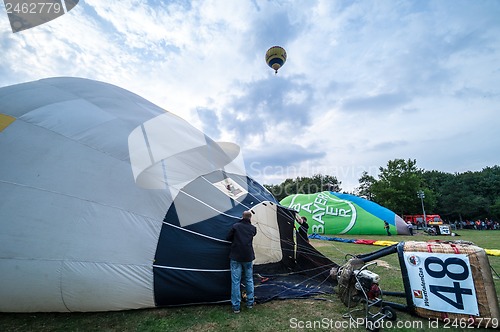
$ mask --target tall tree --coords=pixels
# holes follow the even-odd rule
[[[488,200],[490,205],[495,204],[495,201],[500,198],[500,166],[496,166],[492,167],[488,167],[484,168],[481,172],[481,176],[479,182],[479,186],[481,195]]]
[[[446,187],[447,188],[454,185],[455,179],[455,175],[438,171],[432,170],[434,171],[426,171],[422,174],[423,178],[422,186],[432,193],[428,195],[434,195],[435,201],[434,209],[429,210],[430,213],[439,214],[444,218],[447,217],[451,217],[453,213],[453,207],[455,203],[447,204],[446,202],[450,200],[450,199],[447,195]]]
[[[372,192],[374,196],[374,201],[381,205],[386,207],[400,215],[413,213],[419,210],[420,202],[417,198],[417,191],[422,189],[422,170],[416,167],[416,160],[395,159],[388,162],[387,167],[380,167],[379,179],[372,185]],[[427,195],[431,196],[430,190],[424,191]]]
[[[369,200],[373,200],[372,186],[376,181],[376,179],[372,176],[367,173],[369,172],[364,171],[361,176],[359,180],[359,182],[360,186],[356,188],[355,193],[359,196],[365,198]]]
[[[500,218],[500,197],[495,200],[495,202],[491,205],[490,209],[491,217],[493,217],[495,220],[499,220]]]

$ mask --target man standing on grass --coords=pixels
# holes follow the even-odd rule
[[[407,225],[408,229],[411,236],[413,236],[413,224],[409,221],[408,220]]]
[[[243,272],[245,276],[245,285],[247,297],[247,307],[251,309],[254,303],[253,263],[255,256],[252,241],[258,230],[251,223],[252,212],[248,211],[244,211],[241,220],[233,225],[226,239],[232,242],[230,252],[230,263],[232,287],[231,288],[231,301],[233,312],[240,313],[241,293],[240,288],[242,273]]]
[[[384,221],[384,228],[386,231],[388,236],[391,236],[389,223],[386,221]]]

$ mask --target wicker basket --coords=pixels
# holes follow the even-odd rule
[[[466,322],[470,322],[474,321],[474,326],[484,326],[489,323],[491,328],[491,321],[487,318],[500,320],[499,306],[494,284],[488,259],[484,249],[471,244],[450,241],[442,242],[419,242],[409,241],[404,244],[404,252],[426,252],[456,254],[466,254],[469,259],[476,294],[480,317],[462,314],[444,313],[417,307],[415,309],[416,314],[422,317],[444,320],[447,318],[451,321],[457,320]]]

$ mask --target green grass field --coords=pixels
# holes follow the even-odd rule
[[[364,327],[353,328],[342,316],[348,310],[335,295],[329,295],[320,300],[309,299],[299,300],[274,301],[255,306],[251,311],[243,307],[241,314],[233,314],[229,304],[221,305],[204,305],[183,307],[99,313],[38,313],[18,314],[4,313],[0,314],[0,331],[146,331],[253,331],[328,330],[339,331],[346,330],[365,331]],[[401,241],[415,240],[420,241],[437,240],[468,240],[485,249],[500,249],[500,231],[485,231],[459,230],[460,237],[430,236],[419,234],[413,237],[403,236],[342,236],[348,238],[356,238]],[[343,263],[346,254],[358,254],[372,252],[382,248],[375,246],[343,243],[330,241],[312,240],[312,244],[324,254],[339,264]],[[381,276],[380,287],[386,291],[404,291],[397,254],[381,258],[373,271]],[[416,330],[431,331],[437,328],[434,322],[397,311],[398,319],[392,328],[384,330],[399,331],[412,331]],[[500,257],[488,256],[492,268],[500,273]],[[468,329],[456,328],[440,324],[440,328],[450,331],[464,331]],[[500,293],[500,279],[494,274],[497,297]],[[383,299],[404,303],[404,299],[387,297]],[[401,328],[396,327],[396,323],[401,324]]]

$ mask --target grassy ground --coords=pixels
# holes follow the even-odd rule
[[[341,331],[346,330],[365,331],[363,327],[348,326],[348,321],[341,316],[348,311],[335,295],[324,296],[323,301],[310,299],[300,300],[274,301],[255,306],[251,311],[244,307],[239,315],[232,314],[229,305],[210,305],[100,313],[54,313],[0,314],[0,331],[157,331],[254,331],[327,330]],[[372,252],[382,247],[316,240],[312,240],[312,244],[323,253],[339,264],[343,263],[345,255]],[[393,254],[380,259],[374,271],[381,276],[381,288],[386,291],[404,291],[397,255]],[[478,246],[489,249],[500,249],[500,231],[457,231],[462,236],[453,238],[441,236],[430,237],[419,233],[410,239],[424,241],[437,239],[448,240],[452,239],[472,241]],[[412,331],[417,330],[430,331],[436,329],[435,322],[420,318],[398,311],[398,322],[403,325],[402,329],[395,326],[385,330],[398,331]],[[405,236],[343,236],[347,238],[356,238],[401,241],[407,241],[411,238]],[[489,256],[491,266],[500,274],[500,257]],[[497,295],[500,295],[500,280],[494,275]],[[440,323],[440,327],[450,331],[466,329],[447,328]],[[404,303],[404,299],[385,298],[392,301]]]

